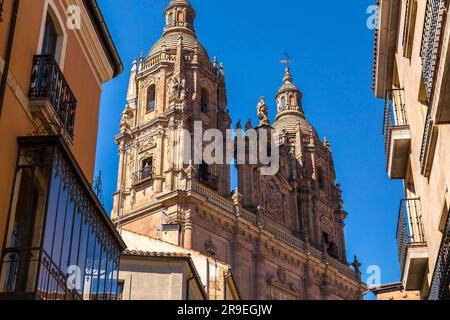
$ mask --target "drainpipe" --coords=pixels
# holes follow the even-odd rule
[[[191,278],[187,279],[186,295],[186,301],[189,301],[190,287],[190,282],[195,279],[195,278],[194,274]]]
[[[9,32],[6,49],[5,62],[1,81],[0,88],[0,118],[2,112],[7,83],[12,52],[14,40],[14,36],[16,27],[17,18],[19,7],[20,0],[14,0],[13,8],[9,28]]]

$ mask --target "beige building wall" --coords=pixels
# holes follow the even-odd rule
[[[387,90],[395,89],[402,94],[400,103],[393,101],[393,109],[401,108],[407,118],[406,137],[407,148],[403,150],[397,149],[395,145],[399,140],[393,133],[391,151],[388,157],[388,161],[392,160],[398,164],[398,170],[388,168],[389,176],[404,180],[405,199],[417,199],[418,207],[407,211],[407,219],[421,219],[423,227],[423,242],[417,239],[418,230],[415,223],[408,222],[409,227],[415,231],[416,237],[411,243],[424,242],[422,253],[409,244],[401,279],[407,290],[411,281],[421,284],[411,286],[420,291],[421,299],[427,299],[432,284],[436,264],[443,240],[443,232],[447,223],[450,198],[448,191],[450,184],[450,128],[447,115],[449,107],[446,95],[448,91],[444,86],[447,82],[447,53],[450,31],[450,20],[445,11],[449,9],[446,1],[405,0],[399,1],[384,1],[379,1],[379,11],[380,27],[376,34],[374,82],[374,90],[377,97],[385,98]],[[426,265],[415,275],[411,274],[414,270],[414,263]],[[393,132],[399,128],[395,118]],[[430,33],[435,31],[437,36],[431,39]],[[432,60],[426,60],[429,55]],[[426,48],[435,48],[430,51]],[[429,79],[426,74],[431,74]]]
[[[190,258],[187,256],[156,256],[150,257],[128,254],[124,254],[121,259],[120,281],[123,287],[122,300],[186,300],[190,301],[195,300],[206,300],[206,296],[196,273],[195,268],[189,262]]]
[[[127,245],[128,250],[154,252],[152,251],[165,252],[171,252],[180,254],[189,255],[193,262],[201,280],[203,287],[206,291],[210,300],[239,300],[239,293],[237,289],[237,283],[235,283],[233,273],[230,266],[212,257],[203,254],[194,250],[189,250],[179,246],[174,245],[169,242],[144,236],[123,230],[122,237]],[[122,274],[119,276],[122,278]]]

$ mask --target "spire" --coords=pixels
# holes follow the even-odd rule
[[[292,75],[291,75],[289,66],[286,66],[284,78],[283,76],[283,82],[286,83],[292,83],[293,80]]]
[[[137,62],[136,57],[133,61],[131,70],[129,83],[127,95],[127,101],[129,105],[129,106],[134,108],[136,107],[135,102],[136,104],[137,94],[136,76],[137,74]]]

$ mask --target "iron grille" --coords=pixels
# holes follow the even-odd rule
[[[435,269],[429,295],[429,300],[450,300],[450,213],[447,221],[445,230]]]
[[[385,140],[385,153],[388,159],[389,159],[391,144],[392,130],[397,127],[408,126],[408,122],[406,112],[403,94],[404,94],[404,89],[393,89],[386,92],[385,104],[385,108],[383,128],[383,133]]]
[[[32,100],[48,100],[60,122],[61,127],[66,131],[71,138],[73,138],[74,132],[75,114],[77,105],[77,101],[64,76],[57,63],[52,55],[39,55],[34,56],[31,77],[29,93],[29,98]]]
[[[441,47],[441,41],[443,33],[443,24],[446,14],[446,9],[448,0],[427,0],[425,20],[422,42],[421,49],[421,54],[423,69],[423,75],[422,75],[425,87],[426,94],[429,102],[431,102],[436,68],[439,62],[439,54]]]
[[[422,173],[422,175],[425,171],[426,165],[426,157],[431,135],[433,125],[432,121],[432,117],[430,112],[427,113],[427,114],[424,131],[422,143],[421,148],[420,158],[420,162]]]
[[[154,168],[148,167],[149,168],[145,168],[133,174],[133,183],[136,184],[142,183],[153,179],[154,177],[154,172],[155,172]]]
[[[405,264],[405,260],[408,248],[411,245],[422,245],[426,243],[425,239],[420,206],[420,199],[405,199],[400,202],[399,216],[397,230],[397,236],[398,255],[401,269],[403,273]]]

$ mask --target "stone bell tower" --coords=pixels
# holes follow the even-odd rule
[[[120,153],[119,178],[112,217],[119,221],[119,227],[123,226],[123,218],[138,215],[152,215],[153,221],[142,224],[126,224],[129,230],[156,237],[161,233],[161,224],[177,224],[180,229],[178,243],[183,243],[185,229],[189,222],[185,220],[183,209],[164,204],[158,200],[164,195],[185,188],[187,175],[192,173],[194,178],[225,197],[230,195],[230,171],[227,165],[210,165],[196,162],[189,167],[189,160],[194,160],[194,148],[199,147],[194,140],[194,127],[196,123],[200,130],[217,129],[225,135],[225,130],[231,126],[231,120],[226,109],[227,104],[224,71],[223,65],[218,63],[216,57],[212,61],[195,34],[194,23],[196,12],[187,0],[172,0],[164,12],[165,24],[162,36],[151,49],[147,57],[141,56],[139,61],[134,61],[131,69],[126,108],[123,113],[120,133],[117,137]],[[164,212],[164,219],[151,214]],[[185,154],[192,154],[192,159],[185,159]],[[167,213],[170,206],[174,211]],[[191,148],[190,153],[185,148]]]
[[[310,241],[312,245],[326,251],[330,256],[346,263],[346,254],[344,236],[344,220],[347,214],[343,209],[340,187],[334,183],[336,179],[330,144],[326,139],[322,142],[314,128],[306,119],[302,104],[303,95],[293,81],[290,69],[286,67],[282,85],[276,95],[277,114],[273,125],[267,122],[267,107],[263,98],[258,105],[258,116],[261,120],[261,124],[254,129],[259,130],[265,128],[275,131],[278,139],[280,156],[280,171],[274,176],[263,176],[259,174],[261,166],[238,165],[239,191],[242,195],[244,207],[255,212],[259,210],[261,214],[289,232],[303,239]]]

